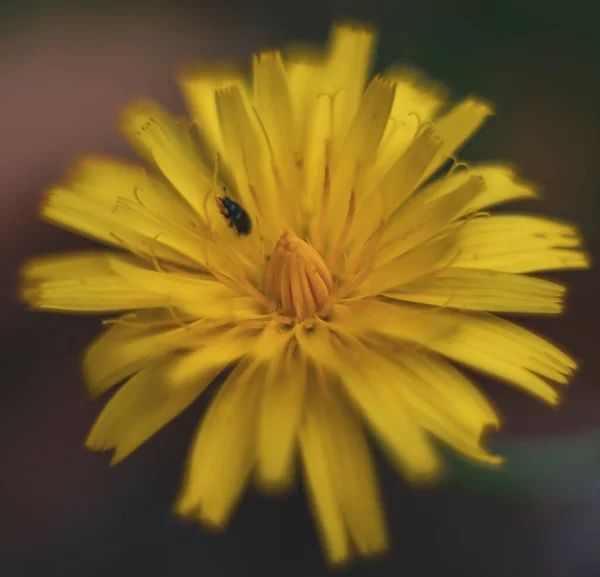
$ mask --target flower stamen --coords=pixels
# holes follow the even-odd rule
[[[133,194],[138,203],[145,209],[147,209],[147,208],[144,204],[141,199],[140,194],[141,187],[138,185],[136,185],[133,190]]]
[[[333,289],[333,281],[330,271],[319,253],[309,244],[298,237],[294,232],[286,230],[277,243],[276,247],[267,267],[265,281],[265,293],[280,305],[280,314],[294,318],[298,321],[312,317],[320,312],[326,304]]]

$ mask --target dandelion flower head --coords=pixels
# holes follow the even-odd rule
[[[205,66],[187,69],[179,80],[193,120],[177,119],[149,99],[130,104],[121,115],[120,130],[146,162],[146,168],[103,157],[85,157],[61,184],[48,190],[40,211],[45,220],[95,240],[110,248],[35,258],[23,268],[22,296],[31,307],[41,310],[108,315],[109,326],[85,353],[84,372],[89,392],[98,397],[119,384],[86,439],[89,449],[113,451],[113,464],[123,460],[194,401],[220,374],[225,374],[194,438],[176,511],[211,526],[224,527],[249,482],[266,491],[287,491],[302,473],[326,557],[333,563],[386,550],[388,540],[383,508],[366,436],[367,430],[403,477],[413,483],[437,477],[442,465],[435,438],[472,459],[493,465],[502,461],[483,447],[483,433],[500,425],[495,409],[457,365],[492,376],[554,406],[559,401],[556,387],[567,384],[577,365],[561,350],[496,313],[555,315],[563,311],[564,286],[527,274],[589,266],[574,226],[536,216],[484,212],[491,206],[536,197],[536,190],[502,163],[467,165],[457,162],[456,151],[493,112],[489,104],[472,97],[448,107],[442,89],[402,69],[370,78],[375,34],[364,25],[335,25],[326,51],[265,51],[253,57],[251,80],[232,68]]]

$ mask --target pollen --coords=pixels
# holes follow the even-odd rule
[[[265,284],[265,293],[272,299],[278,303],[281,313],[294,318],[299,321],[317,315],[325,306],[333,289],[333,280],[330,272],[322,257],[313,246],[298,237],[294,232],[287,230],[282,235],[276,245],[266,271]]]

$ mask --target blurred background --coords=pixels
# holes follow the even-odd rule
[[[0,577],[125,575],[168,576],[318,576],[327,574],[302,490],[285,499],[266,499],[249,492],[225,534],[212,534],[169,515],[189,442],[207,401],[200,400],[117,468],[108,467],[108,455],[88,453],[82,443],[103,402],[88,401],[80,373],[81,352],[101,327],[98,319],[30,313],[16,301],[16,274],[21,261],[32,255],[85,246],[82,240],[35,220],[41,192],[60,178],[76,157],[89,152],[132,156],[114,128],[117,112],[133,97],[149,95],[178,113],[184,110],[172,76],[181,63],[196,59],[248,59],[250,51],[300,39],[322,43],[334,17],[365,19],[380,28],[379,70],[396,61],[416,66],[446,85],[455,99],[473,92],[496,103],[497,114],[461,154],[468,159],[507,159],[519,166],[521,175],[541,185],[545,202],[522,207],[580,223],[592,259],[599,255],[599,114],[600,13],[592,2],[532,0],[511,3],[490,1],[399,0],[278,2],[274,0],[208,0],[185,3],[114,1],[60,2],[14,0],[0,6],[0,252],[3,272],[0,276],[0,434]],[[600,269],[554,275],[571,286],[565,317],[527,320],[524,324],[548,336],[579,358],[582,369],[556,412],[515,391],[478,378],[505,416],[505,428],[491,443],[508,457],[506,469],[494,475],[453,459],[445,484],[436,490],[414,492],[379,461],[393,543],[392,552],[382,560],[357,563],[339,574],[424,577],[442,573],[478,577],[600,577],[600,412],[598,310]]]

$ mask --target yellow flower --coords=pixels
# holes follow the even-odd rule
[[[387,540],[383,509],[363,425],[367,426],[400,474],[414,482],[433,478],[442,467],[432,439],[436,437],[470,458],[495,465],[502,460],[480,446],[485,429],[500,425],[496,412],[454,362],[498,378],[554,406],[559,400],[553,384],[566,384],[577,366],[571,358],[541,338],[490,313],[559,314],[563,308],[564,286],[522,273],[588,267],[575,227],[541,217],[480,212],[490,206],[537,196],[533,187],[517,180],[511,168],[495,163],[469,166],[457,163],[453,155],[492,112],[489,105],[471,97],[440,115],[443,93],[404,71],[368,79],[374,43],[374,33],[360,26],[334,26],[328,52],[262,53],[254,57],[252,86],[235,71],[207,67],[185,72],[180,82],[194,121],[177,120],[152,101],[137,102],[124,111],[120,128],[133,146],[150,164],[149,170],[103,158],[85,158],[63,185],[51,188],[40,210],[46,220],[122,250],[78,253],[36,259],[24,266],[22,295],[33,308],[62,312],[121,313],[85,355],[84,372],[90,392],[96,396],[125,381],[101,413],[86,442],[92,450],[114,450],[113,464],[121,461],[197,398],[220,373],[229,371],[207,412],[191,449],[187,474],[175,509],[216,527],[225,525],[250,478],[266,491],[287,490],[294,481],[296,462],[300,461],[326,556],[332,563],[386,550]],[[454,164],[439,179],[431,179],[451,158]]]

